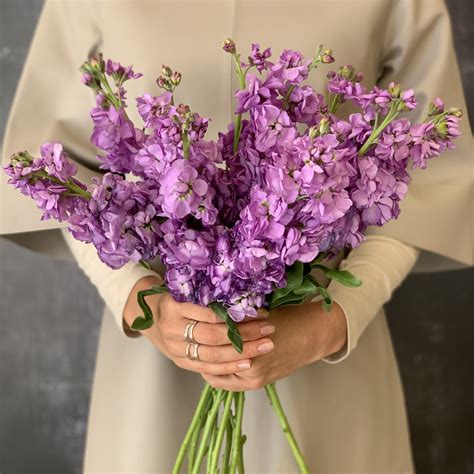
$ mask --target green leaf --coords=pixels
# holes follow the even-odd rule
[[[153,324],[153,319],[150,320],[145,318],[141,316],[138,316],[134,321],[131,326],[131,329],[137,331],[149,329]]]
[[[322,298],[323,305],[323,309],[328,312],[331,311],[332,305],[332,299],[329,293],[326,288],[321,285],[314,277],[310,276],[309,277],[313,283],[317,288],[318,291]]]
[[[238,353],[243,353],[243,340],[241,336],[236,323],[228,315],[226,323],[228,330],[227,334],[229,339],[234,347]]]
[[[304,266],[302,262],[296,261],[292,266],[287,273],[287,288],[291,288],[289,289],[292,290],[297,287],[300,286],[303,280],[303,274]]]
[[[146,296],[163,293],[168,291],[168,290],[165,284],[158,286],[154,286],[150,289],[139,291],[137,294],[137,300],[140,307],[143,313],[143,316],[138,316],[131,325],[131,329],[139,331],[140,330],[148,329],[153,326],[154,322],[153,315],[152,311],[145,299]]]
[[[228,330],[227,335],[233,346],[239,353],[243,353],[243,340],[238,329],[237,324],[233,321],[229,315],[227,310],[223,304],[219,302],[215,301],[208,305],[217,315],[221,319],[225,322]]]
[[[294,289],[293,292],[297,295],[303,295],[305,296],[316,291],[317,287],[312,280],[306,277],[298,288]]]
[[[169,291],[167,287],[166,288],[166,284],[163,284],[159,286],[153,286],[151,289],[154,293],[151,294],[157,294],[164,293]]]
[[[326,257],[326,253],[323,252],[323,253],[318,254],[317,257],[309,264],[313,267],[317,264],[321,262]]]
[[[329,293],[323,286],[317,288],[319,292],[322,297],[323,305],[323,309],[327,312],[331,311],[332,307],[332,299]]]
[[[227,318],[228,314],[226,309],[222,303],[215,301],[208,304],[209,308],[211,308],[217,316],[225,322]]]
[[[149,263],[143,260],[140,260],[139,263],[141,266],[149,270],[151,269],[151,267]]]
[[[311,273],[312,269],[312,267],[310,263],[303,263],[303,277]]]
[[[283,297],[277,300],[270,303],[269,308],[270,310],[279,307],[286,305],[300,304],[304,301],[304,296],[300,295],[296,295],[294,292],[290,292],[290,293]]]
[[[284,288],[278,288],[273,291],[269,297],[269,301],[270,305],[275,303],[279,300],[286,297],[287,295],[302,284],[303,280],[304,266],[302,262],[296,261],[290,268],[287,273],[286,277],[287,283]]]
[[[331,269],[321,264],[314,264],[313,267],[318,269],[322,271],[327,277],[340,283],[345,286],[350,287],[358,287],[362,285],[362,281],[360,280],[351,273],[345,270],[341,270]]]

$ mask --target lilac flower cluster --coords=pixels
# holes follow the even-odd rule
[[[27,152],[21,152],[13,155],[10,163],[3,169],[9,177],[8,182],[23,194],[32,198],[42,212],[42,219],[55,219],[59,221],[67,221],[74,212],[82,194],[87,195],[85,186],[76,180],[74,176],[77,172],[77,166],[66,157],[62,147],[59,143],[46,143],[41,148],[39,157],[34,158]]]
[[[41,158],[31,159],[20,153],[6,169],[12,184],[34,199],[47,217],[68,221],[70,230],[77,239],[94,244],[102,261],[116,269],[130,261],[147,261],[159,256],[166,267],[166,285],[176,300],[207,304],[214,301],[222,302],[235,322],[256,314],[258,308],[267,304],[269,293],[286,285],[287,271],[296,262],[311,262],[322,254],[330,258],[345,248],[358,246],[368,225],[381,225],[397,217],[410,180],[408,168],[425,168],[428,160],[453,147],[453,141],[459,134],[459,110],[445,110],[441,99],[434,100],[424,123],[413,124],[398,114],[416,108],[415,94],[392,83],[387,89],[367,89],[351,65],[328,74],[328,100],[304,82],[317,65],[334,62],[330,50],[319,50],[313,58],[305,59],[300,53],[286,49],[272,63],[270,47],[263,51],[254,43],[248,61],[241,61],[233,41],[227,40],[223,49],[233,56],[242,86],[236,93],[235,121],[213,141],[204,139],[209,121],[183,104],[174,104],[174,91],[182,77],[165,65],[157,84],[166,91],[157,96],[146,94],[136,100],[143,127],[136,127],[126,113],[124,81],[141,77],[130,69],[99,57],[83,65],[83,82],[94,90],[97,102],[91,112],[93,131],[91,140],[103,153],[98,157],[107,173],[87,188],[74,180],[75,169],[58,144],[46,144],[41,151]],[[335,115],[339,107],[350,100],[362,110],[343,119]],[[130,172],[137,177],[132,181],[123,177]],[[112,91],[107,76],[113,80],[117,90]]]

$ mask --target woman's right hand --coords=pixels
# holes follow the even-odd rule
[[[274,332],[274,326],[267,322],[268,312],[262,310],[259,316],[239,323],[239,330],[244,341],[244,349],[242,354],[238,353],[230,343],[227,334],[227,327],[223,322],[210,308],[190,303],[178,303],[168,292],[156,295],[148,296],[147,302],[152,310],[155,322],[151,328],[141,331],[162,353],[173,361],[178,367],[208,375],[229,375],[249,369],[252,364],[252,358],[265,353],[271,352],[274,348],[273,343],[268,336]],[[140,279],[135,285],[130,294],[124,309],[124,320],[130,327],[136,317],[142,314],[137,301],[137,292],[163,283],[157,277],[151,276]],[[194,328],[193,337],[199,345],[198,352],[199,360],[190,360],[186,355],[187,343],[184,336],[186,326],[193,320],[198,321]]]

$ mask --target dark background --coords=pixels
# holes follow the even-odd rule
[[[25,250],[0,238],[0,341],[0,473],[80,473],[82,459],[90,386],[92,378],[102,303],[95,290],[73,263],[60,262]],[[414,454],[417,472],[441,474],[474,472],[474,366],[472,348],[474,340],[473,282],[474,271],[470,270],[432,274],[410,275],[388,305],[389,321],[399,361],[407,399]],[[9,107],[43,0],[0,0],[0,138],[3,133]],[[448,5],[453,22],[455,41],[471,118],[474,117],[474,59],[472,52],[474,41],[474,18],[472,0],[448,0]]]

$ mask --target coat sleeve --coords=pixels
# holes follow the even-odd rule
[[[94,149],[90,143],[90,127],[89,111],[93,103],[93,98],[89,89],[81,85],[79,68],[84,61],[101,47],[101,32],[98,25],[100,21],[95,10],[94,3],[88,0],[80,1],[49,0],[45,4],[39,19],[17,89],[7,124],[2,153],[3,165],[8,162],[12,153],[22,150],[27,150],[34,154],[38,153],[41,144],[48,141],[62,141],[66,150],[78,165],[80,181],[89,182],[92,176],[100,173]],[[6,173],[0,173],[0,234],[9,234],[15,240],[13,234],[24,234],[17,240],[23,245],[54,254],[59,252],[61,240],[57,234],[51,240],[51,232],[43,231],[65,226],[53,220],[41,221],[40,214],[32,200],[22,195],[6,182]]]
[[[141,334],[131,330],[124,325],[123,312],[124,308],[130,294],[135,284],[141,279],[148,276],[153,276],[162,279],[155,271],[146,269],[137,263],[130,262],[121,268],[116,270],[110,268],[101,262],[94,247],[91,245],[75,240],[69,232],[65,229],[61,229],[61,233],[71,252],[77,261],[79,266],[92,283],[97,289],[101,297],[112,313],[119,328],[125,336],[135,337]]]
[[[465,265],[473,265],[473,207],[472,138],[462,86],[454,49],[449,15],[442,0],[393,0],[386,30],[380,63],[382,68],[379,84],[385,86],[391,81],[401,84],[402,88],[414,88],[420,108],[407,116],[411,119],[422,119],[426,115],[429,102],[437,97],[442,97],[447,107],[457,106],[463,109],[464,115],[461,126],[462,135],[457,141],[455,150],[447,152],[430,162],[427,170],[415,170],[406,198],[401,204],[401,213],[398,219],[383,226],[370,228],[367,233],[388,236],[424,250],[420,261],[426,269],[439,270],[450,260]]]
[[[383,236],[368,236],[360,246],[349,253],[348,257],[340,263],[339,269],[349,271],[363,281],[362,286],[355,288],[348,288],[334,281],[329,284],[328,289],[333,299],[343,310],[347,325],[347,344],[341,351],[323,359],[325,362],[332,363],[340,362],[346,358],[356,346],[362,334],[381,308],[391,297],[393,292],[403,281],[413,267],[420,253],[418,249],[394,239]]]

